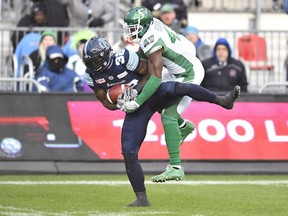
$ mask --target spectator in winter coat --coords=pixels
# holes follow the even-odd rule
[[[191,26],[187,26],[184,30],[183,33],[186,38],[193,43],[196,49],[196,55],[201,62],[206,59],[212,57],[212,52],[211,47],[203,43],[202,39],[199,36],[199,32],[197,28]]]
[[[29,56],[33,63],[33,69],[36,73],[41,65],[43,64],[46,58],[46,51],[49,46],[58,44],[57,43],[57,41],[55,32],[54,32],[50,30],[46,30],[41,34],[41,38],[39,42],[39,49],[36,50],[32,52]]]
[[[40,83],[41,87],[41,91],[66,92],[76,92],[82,90],[82,83],[80,77],[73,71],[67,68],[66,64],[68,60],[61,48],[55,45],[48,47],[46,54],[46,59],[43,66],[39,69],[39,73],[35,75],[36,81]]]
[[[47,26],[52,27],[65,27],[69,26],[69,18],[67,8],[67,6],[60,3],[56,0],[31,0],[34,2],[40,2],[44,4],[46,8],[47,12]],[[57,34],[57,41],[60,46],[64,44],[65,42],[66,36],[68,36],[68,32],[64,31],[58,31]]]
[[[31,27],[29,28],[36,27],[44,27],[48,25],[47,22],[47,12],[46,8],[44,4],[40,2],[37,2],[32,5],[30,14],[28,14],[21,18],[22,19],[18,22],[17,27]],[[31,31],[25,31],[27,32],[21,31],[17,31],[19,32],[14,32],[11,38],[13,49],[15,52],[16,46],[25,34],[29,33]]]
[[[168,3],[172,5],[176,13],[176,17],[179,21],[183,27],[187,25],[187,8],[183,0],[142,0],[141,2],[142,6],[143,6],[149,9],[155,17],[159,17],[160,11],[160,10],[163,5]]]
[[[82,27],[82,28],[86,26],[91,27],[102,27],[107,23],[113,20],[115,14],[113,2],[110,0],[102,1],[104,0],[56,0],[60,3],[67,5],[68,13],[69,11],[70,21],[70,26],[73,27]]]
[[[239,85],[241,87],[241,91],[247,92],[247,80],[245,67],[241,61],[237,60],[231,56],[232,52],[230,46],[228,42],[225,38],[219,38],[216,43],[213,50],[213,57],[209,58],[202,62],[205,70],[205,75],[201,85],[206,88],[212,91],[229,91],[233,89],[235,85]]]

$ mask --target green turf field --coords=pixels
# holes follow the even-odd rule
[[[73,215],[78,216],[105,216],[156,215],[167,216],[171,215],[196,216],[202,216],[206,215],[217,216],[231,216],[235,215],[244,216],[248,215],[275,216],[288,215],[288,176],[260,176],[216,175],[199,176],[195,175],[187,176],[184,181],[180,182],[162,183],[153,183],[149,180],[151,176],[147,176],[147,190],[152,206],[144,208],[129,208],[125,206],[134,200],[134,195],[125,175],[31,175],[27,176],[21,175],[8,176],[2,175],[0,178],[0,215],[19,216],[43,216],[47,215],[52,216],[68,216]]]

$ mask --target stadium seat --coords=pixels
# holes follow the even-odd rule
[[[245,35],[239,38],[238,39],[238,56],[247,62],[249,66],[250,70],[265,70],[270,71],[274,70],[274,65],[268,64],[267,50],[265,37],[264,38],[256,34],[251,34],[249,35]]]
[[[26,55],[29,56],[34,50],[38,49],[39,45],[40,37],[41,39],[41,34],[39,33],[33,33],[33,32],[25,35],[18,44],[15,51],[15,57],[16,55],[18,65],[17,72],[14,76],[19,78],[23,77],[24,74],[21,74],[20,66],[22,62],[21,63],[22,56]]]

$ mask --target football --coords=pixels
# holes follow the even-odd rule
[[[119,84],[114,86],[108,90],[106,96],[109,102],[113,104],[117,104],[117,99],[120,94],[123,93],[123,90],[128,88],[132,88],[128,85],[124,84]]]

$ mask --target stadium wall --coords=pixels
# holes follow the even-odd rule
[[[94,99],[94,95],[88,94],[67,94],[1,93],[0,98],[1,103],[0,110],[0,162],[1,166],[0,173],[17,171],[58,173],[73,172],[111,172],[124,172],[123,164],[117,162],[122,161],[120,142],[121,131],[124,115],[121,111],[106,111],[99,102]],[[266,162],[282,164],[286,173],[288,158],[288,97],[284,95],[244,94],[236,104],[233,110],[229,111],[212,104],[200,102],[194,102],[185,113],[184,117],[194,122],[197,129],[189,136],[182,146],[181,158],[189,164],[191,162],[200,166],[191,166],[190,171],[202,172],[203,164],[209,171],[218,171],[214,167],[214,163],[229,164],[228,170],[235,171],[231,165],[238,167],[237,162],[245,163],[250,162],[254,164]],[[161,166],[168,158],[163,131],[159,115],[155,114],[149,123],[146,137],[139,156],[146,165],[148,170],[158,170],[152,163],[157,162]],[[273,173],[280,170],[272,168]],[[109,167],[103,168],[103,163]]]

